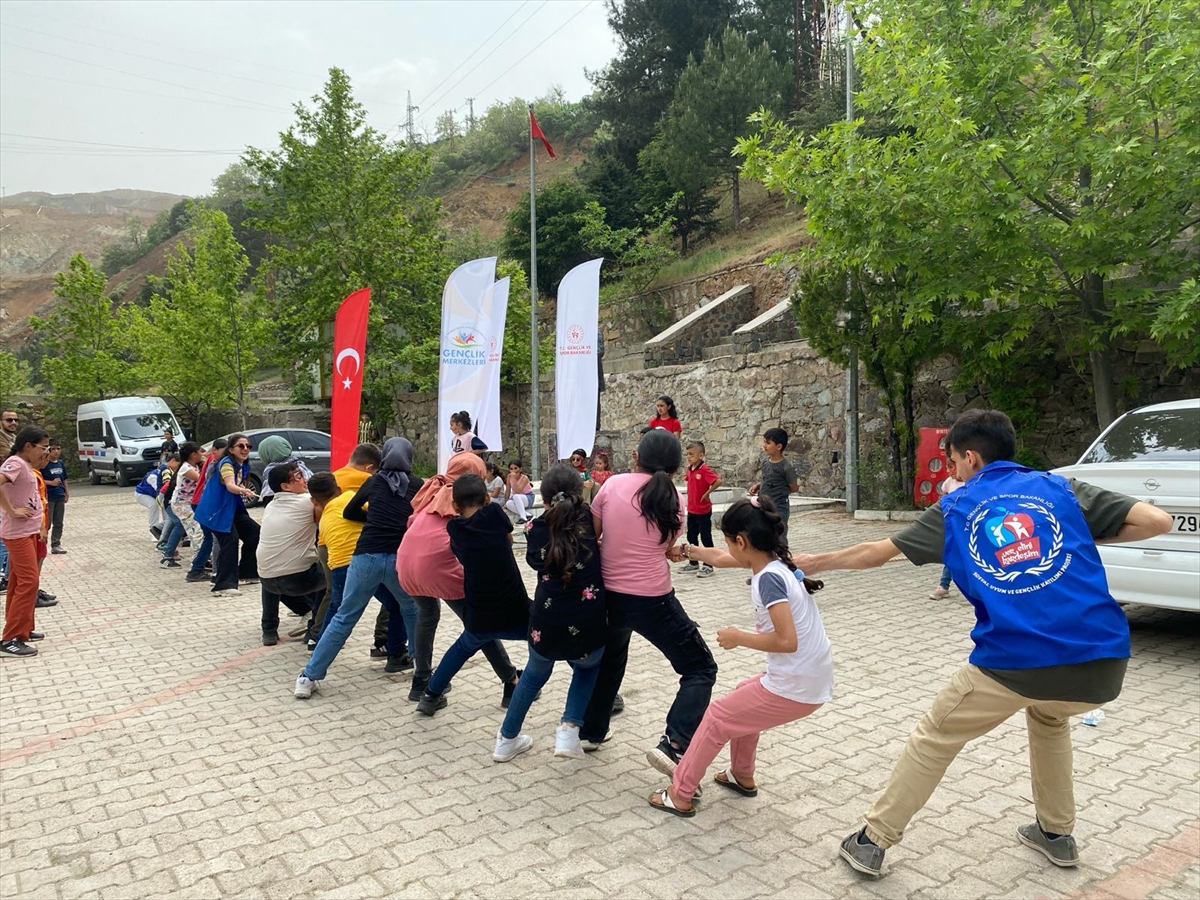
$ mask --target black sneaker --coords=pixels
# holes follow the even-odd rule
[[[165,558],[160,561],[160,567],[166,569],[173,569],[182,568],[181,564],[172,558]]]
[[[35,602],[35,608],[48,608],[58,605],[58,601],[54,595],[47,594],[44,592],[40,591]]]
[[[614,698],[614,699],[611,711],[611,715],[617,715],[623,712],[625,708],[625,703],[622,696],[618,692]]]
[[[279,638],[277,630],[262,631],[262,646],[273,646],[278,644]]]
[[[0,593],[7,592],[8,582],[7,578],[0,578]]]
[[[426,716],[433,716],[437,711],[446,707],[448,702],[444,694],[433,694],[426,690],[422,695],[420,700],[417,706],[416,711]]]
[[[68,552],[60,546],[56,545],[51,547],[51,553],[55,555],[64,555]]]
[[[501,708],[506,709],[509,707],[511,700],[517,686],[516,682],[505,682],[501,703]],[[523,668],[516,670],[516,679],[518,683],[523,672]],[[534,699],[535,701],[541,697],[541,691],[539,690]]]
[[[205,572],[189,571],[185,577],[185,581],[189,583],[209,582],[210,576]]]
[[[386,659],[390,657],[387,651],[386,644],[377,644],[372,647],[369,654],[371,659]]]
[[[389,656],[384,671],[388,673],[396,673],[414,669],[414,662],[411,656],[407,652],[397,655]]]
[[[39,641],[44,640],[46,634],[39,632],[35,631],[31,631],[29,636],[26,640],[29,642],[35,642]]]
[[[1078,849],[1073,836],[1066,834],[1048,834],[1042,830],[1039,822],[1034,824],[1021,826],[1017,829],[1018,837],[1021,843],[1042,853],[1055,865],[1061,867],[1073,867],[1078,865],[1080,860]]]
[[[682,752],[671,745],[670,740],[664,735],[656,747],[647,752],[647,760],[655,769],[668,776],[672,776],[682,757]]]
[[[51,601],[56,600],[57,596],[42,589],[39,589],[37,597],[38,600]]]
[[[318,639],[310,636],[306,640],[306,649],[309,654],[314,652],[318,642]]]
[[[0,642],[0,655],[20,658],[31,657],[38,654],[37,648],[30,646],[23,641],[15,638],[6,641]]]
[[[414,677],[410,687],[408,696],[408,700],[414,702],[420,701],[425,692],[428,683],[428,679],[422,679]]]

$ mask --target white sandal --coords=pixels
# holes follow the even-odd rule
[[[696,811],[694,806],[690,809],[679,809],[674,803],[667,788],[656,791],[652,794],[648,801],[652,807],[679,817],[688,818],[693,817]],[[660,802],[655,803],[655,797],[659,798]]]

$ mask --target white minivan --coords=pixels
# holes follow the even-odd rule
[[[1172,516],[1171,532],[1136,543],[1101,545],[1098,549],[1107,574],[1110,592],[1118,602],[1200,613],[1200,398],[1150,405],[1125,413],[1110,425],[1074,465],[1053,470],[1059,474],[1125,494],[1159,507]]]
[[[122,397],[79,405],[77,412],[77,437],[79,462],[87,468],[91,484],[99,484],[102,478],[114,478],[119,486],[134,484],[159,462],[164,430],[171,429],[177,441],[183,441],[183,432],[175,416],[164,400],[158,397]]]

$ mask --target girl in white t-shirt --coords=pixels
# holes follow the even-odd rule
[[[811,593],[822,588],[821,582],[798,578],[787,547],[786,528],[770,499],[762,495],[734,503],[724,515],[721,526],[729,552],[682,544],[683,557],[718,567],[740,567],[752,570],[751,597],[756,626],[753,633],[730,626],[717,630],[718,643],[727,651],[740,646],[767,653],[766,671],[741,682],[732,692],[712,702],[673,775],[671,786],[654,792],[648,800],[653,807],[685,818],[695,815],[694,797],[707,768],[727,742],[730,746],[730,768],[715,774],[714,782],[745,797],[756,797],[755,764],[760,732],[809,716],[832,697],[833,679],[831,648]]]

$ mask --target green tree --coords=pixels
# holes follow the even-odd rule
[[[562,277],[572,268],[592,257],[581,234],[581,215],[595,198],[575,179],[561,178],[540,187],[537,198],[538,269],[539,288],[546,293],[553,293]],[[503,244],[505,255],[519,263],[528,275],[530,255],[530,194],[526,192],[508,215]]]
[[[246,427],[246,393],[258,365],[257,349],[266,341],[265,325],[254,313],[252,301],[239,290],[249,261],[235,238],[225,213],[194,204],[189,214],[193,224],[185,242],[176,246],[168,257],[166,278],[153,280],[161,293],[151,298],[147,309],[135,311],[131,326],[134,342],[144,363],[145,379],[156,384],[175,406],[184,410],[194,430],[201,415],[211,407],[235,403]]]
[[[681,239],[681,253],[686,255],[693,241],[711,233],[715,226],[715,212],[719,201],[709,194],[718,177],[717,169],[694,157],[673,152],[660,135],[639,153],[639,173],[642,190],[640,206],[644,214],[669,216],[675,233]]]
[[[736,231],[741,221],[739,168],[740,160],[732,154],[735,143],[756,129],[747,119],[759,108],[781,113],[787,80],[784,70],[774,59],[766,42],[753,47],[736,29],[728,28],[720,37],[719,42],[709,39],[700,58],[691,57],[680,78],[661,130],[661,151],[670,161],[671,170],[693,170],[717,172],[729,181],[732,191],[733,224]]]
[[[30,389],[31,373],[28,363],[7,351],[0,351],[0,407],[6,409],[11,408],[17,395],[25,393]]]
[[[794,131],[773,122],[741,148],[765,182],[807,202],[808,222],[817,242],[801,255],[847,270],[915,273],[903,298],[905,326],[933,319],[940,304],[951,299],[964,314],[1003,310],[1006,328],[971,342],[999,369],[1026,340],[1062,340],[1064,350],[1087,361],[1097,421],[1103,427],[1117,415],[1118,391],[1112,359],[1114,341],[1155,335],[1175,366],[1196,361],[1195,289],[1185,281],[1196,272],[1200,218],[1200,121],[1193,97],[1200,95],[1200,33],[1195,5],[1108,0],[1059,0],[1030,10],[992,0],[975,0],[953,7],[928,1],[871,0],[857,8],[860,20],[871,23],[857,58],[864,77],[857,108],[891,116],[899,132],[886,138],[865,136],[855,125],[837,124],[806,145]]]
[[[131,364],[130,342],[124,317],[118,314],[114,301],[105,294],[105,278],[79,253],[69,261],[67,271],[55,274],[55,293],[61,302],[60,307],[46,320],[31,315],[30,323],[46,351],[41,367],[41,374],[59,400],[84,402],[127,394],[141,387],[138,375]]]
[[[632,169],[638,164],[638,153],[648,144],[673,96],[673,88],[691,56],[701,54],[707,40],[720,34],[737,14],[739,3],[731,0],[607,0],[608,22],[618,44],[618,55],[599,72],[589,74],[597,89],[594,101],[597,110],[610,125],[612,132],[612,150],[625,166]]]
[[[250,149],[244,159],[257,182],[257,196],[251,200],[254,227],[270,232],[271,242],[255,281],[272,311],[279,360],[307,368],[330,349],[322,328],[332,322],[340,302],[352,291],[367,285],[373,288],[364,378],[369,407],[380,410],[415,378],[436,370],[437,356],[425,339],[438,333],[441,288],[449,268],[438,226],[438,204],[418,190],[429,172],[427,151],[392,142],[366,124],[366,111],[353,97],[349,80],[342,70],[333,68],[322,95],[314,97],[312,108],[296,105],[296,122],[280,135],[280,148],[274,152]]]
[[[452,147],[461,133],[459,126],[451,109],[437,116],[435,123],[435,136],[438,141],[445,141]]]

